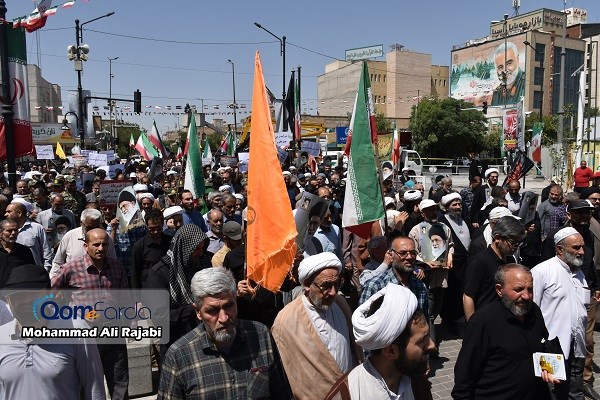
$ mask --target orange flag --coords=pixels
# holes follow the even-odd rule
[[[297,250],[295,239],[297,233],[294,220],[277,153],[274,132],[269,109],[268,100],[259,53],[257,50],[255,58],[255,67],[252,102],[248,183],[248,217],[247,240],[247,278],[273,292],[278,292],[290,269]]]

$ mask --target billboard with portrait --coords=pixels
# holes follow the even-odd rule
[[[450,94],[452,98],[465,100],[481,107],[486,100],[489,106],[495,106],[518,103],[525,94],[525,58],[526,46],[522,43],[527,39],[525,34],[506,37],[506,44],[504,38],[473,45],[452,51],[452,63],[450,79]],[[506,74],[506,90],[503,84],[503,74]]]

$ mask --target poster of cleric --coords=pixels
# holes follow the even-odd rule
[[[525,94],[525,71],[526,47],[523,43],[526,39],[526,34],[520,34],[496,40],[475,44],[451,51],[452,63],[450,77],[450,89],[451,97],[473,103],[476,106],[482,106],[485,100],[489,106],[498,106],[508,104],[516,104]],[[506,85],[504,85],[504,75],[506,75]]]

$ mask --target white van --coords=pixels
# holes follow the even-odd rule
[[[400,156],[400,164],[404,167],[402,168],[407,168],[411,170],[414,170],[417,176],[422,175],[423,162],[418,152],[414,150],[406,150],[402,149]]]

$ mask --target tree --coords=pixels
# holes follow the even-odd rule
[[[117,153],[119,157],[125,159],[132,154],[133,150],[129,147],[129,143],[131,134],[133,133],[134,141],[137,141],[140,133],[140,128],[138,124],[131,123],[120,121],[118,123],[119,126],[115,128],[117,132]]]
[[[376,126],[378,134],[386,133],[390,133],[392,130],[392,124],[390,120],[385,117],[385,114],[381,113],[377,113],[375,118],[376,120]]]
[[[485,149],[486,117],[478,110],[466,109],[473,105],[451,98],[439,101],[425,99],[412,109],[409,126],[412,133],[412,144],[417,151],[439,157],[457,157],[472,152],[478,153]]]

